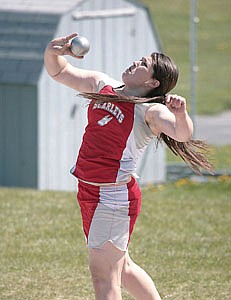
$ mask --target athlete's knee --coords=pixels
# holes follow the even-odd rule
[[[97,296],[102,298],[103,299],[118,299],[114,296],[120,294],[121,284],[120,280],[119,280],[118,276],[114,276],[115,274],[105,271],[105,269],[100,270],[102,269],[100,267],[93,265],[95,264],[90,264],[90,269],[92,280],[93,285],[95,293]]]
[[[89,264],[89,267],[93,283],[97,284],[97,285],[101,283],[106,282],[108,280],[108,276],[106,274],[105,270],[105,266],[101,265],[101,263],[99,263],[93,260],[91,260]]]
[[[132,266],[133,262],[127,253],[125,256],[122,272],[121,277],[121,283],[124,288],[126,288],[126,281],[130,279],[127,278],[131,275],[132,271]]]

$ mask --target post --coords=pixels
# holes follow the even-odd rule
[[[191,4],[190,23],[190,71],[191,77],[190,75],[191,80],[190,93],[191,93],[190,102],[190,115],[193,122],[195,125],[196,105],[196,76],[198,71],[197,58],[197,23],[199,22],[199,18],[197,16],[197,10],[196,5],[197,7],[197,1],[195,0],[191,0]],[[195,131],[194,134],[195,136]]]

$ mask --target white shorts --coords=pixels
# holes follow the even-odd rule
[[[130,182],[122,185],[108,186],[94,186],[85,182],[79,181],[77,198],[81,209],[83,227],[87,242],[88,247],[93,248],[99,248],[109,240],[114,246],[123,251],[127,249],[134,226],[141,209],[141,192],[139,186],[133,177]]]

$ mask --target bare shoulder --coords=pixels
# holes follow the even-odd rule
[[[161,115],[165,114],[169,114],[169,110],[168,109],[165,105],[159,103],[155,103],[151,105],[150,105],[146,111],[145,118],[147,123],[148,122],[149,122],[153,120],[153,118],[155,118]]]
[[[169,120],[173,121],[174,116],[173,115],[165,105],[158,103],[157,103],[150,105],[150,106],[146,111],[145,116],[145,120],[147,124],[153,133],[157,136],[162,132],[163,122],[163,120]]]

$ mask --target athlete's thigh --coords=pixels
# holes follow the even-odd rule
[[[99,277],[105,280],[111,279],[114,280],[121,281],[121,276],[122,270],[124,263],[125,251],[122,251],[117,248],[110,242],[106,242],[102,247],[98,248],[89,248],[89,264],[92,275],[95,276]]]

